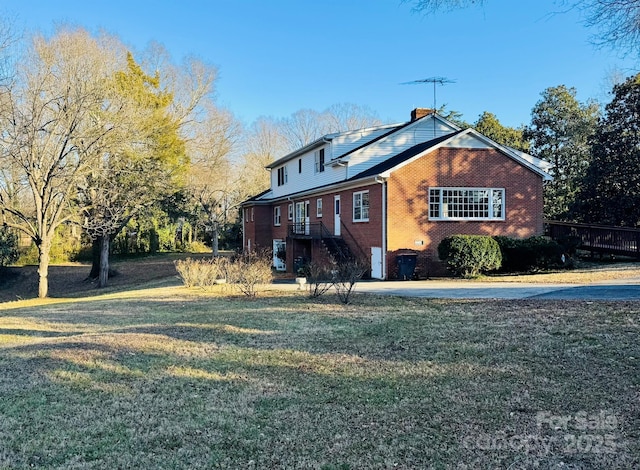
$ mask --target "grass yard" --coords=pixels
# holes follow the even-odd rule
[[[640,464],[640,305],[631,302],[469,301],[406,299],[355,294],[352,306],[334,303],[330,295],[313,301],[296,292],[250,301],[240,298],[225,298],[179,287],[169,287],[66,300],[25,301],[0,304],[0,469],[231,468],[236,469],[307,468],[328,469],[399,468],[638,468]]]

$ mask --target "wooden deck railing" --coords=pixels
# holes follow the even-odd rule
[[[574,238],[578,248],[590,251],[593,253],[615,254],[640,258],[640,229],[583,224],[552,221],[545,221],[546,234],[555,240],[560,240],[568,238]]]

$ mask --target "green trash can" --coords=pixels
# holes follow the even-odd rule
[[[416,267],[417,259],[417,254],[413,253],[405,253],[397,255],[396,260],[398,268],[398,275],[399,279],[404,280],[411,280],[413,276]]]

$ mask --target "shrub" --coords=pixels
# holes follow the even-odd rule
[[[502,253],[503,258],[502,269],[505,272],[526,272],[563,266],[562,257],[564,250],[562,246],[554,240],[541,236],[535,236],[525,239],[517,239],[501,236],[493,237],[498,244]]]
[[[309,296],[312,298],[317,298],[329,290],[334,284],[337,267],[335,263],[331,262],[326,262],[324,263],[312,261],[301,268],[301,274],[306,277],[309,291]]]
[[[477,277],[481,273],[499,269],[502,262],[502,257],[499,245],[492,237],[477,235],[453,235],[442,240],[438,247],[438,254],[440,259],[446,262],[447,268],[455,274],[467,278]]]
[[[16,261],[19,257],[18,246],[18,238],[14,232],[5,227],[0,227],[0,267],[6,266]]]
[[[344,304],[348,304],[355,285],[365,274],[370,269],[367,261],[356,259],[350,259],[338,264],[334,279],[334,284],[338,298]]]
[[[228,276],[227,280],[232,283],[237,285],[241,292],[250,297],[256,297],[258,285],[270,283],[273,279],[272,266],[272,258],[269,250],[261,252],[254,252],[244,253],[236,256],[229,265],[227,270]]]
[[[203,242],[198,240],[194,240],[185,244],[183,250],[184,252],[193,253],[211,253],[212,251],[211,247],[207,246]]]
[[[185,286],[188,287],[200,287],[207,288],[215,285],[222,279],[226,279],[229,268],[229,259],[222,257],[196,260],[189,258],[182,260],[177,260],[175,263],[176,269]]]

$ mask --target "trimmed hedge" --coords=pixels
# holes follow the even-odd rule
[[[553,240],[543,236],[535,236],[525,239],[518,239],[502,236],[494,237],[500,247],[502,253],[503,261],[501,270],[504,272],[528,272],[553,268],[566,267],[566,258],[563,264],[562,256],[565,251],[562,245]]]
[[[502,263],[502,255],[499,244],[491,236],[473,235],[453,235],[442,240],[438,247],[438,253],[440,260],[445,261],[448,269],[455,274],[467,278],[476,277],[482,273],[499,269]]]

